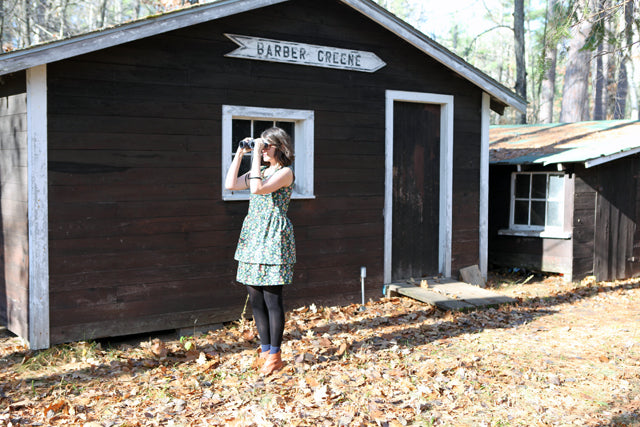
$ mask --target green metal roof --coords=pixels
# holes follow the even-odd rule
[[[514,125],[494,126],[490,127],[490,164],[540,164],[544,165],[566,163],[580,163],[584,161],[586,168],[640,152],[640,121],[622,120],[598,121],[528,125]]]

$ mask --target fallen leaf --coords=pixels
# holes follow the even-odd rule
[[[158,339],[154,339],[150,348],[150,349],[154,356],[159,357],[157,358],[162,358],[166,357],[168,352],[166,346],[164,342]]]
[[[342,356],[347,350],[349,346],[348,345],[346,342],[343,342],[339,347],[336,353],[336,356]]]
[[[64,411],[64,413],[68,414],[69,406],[68,402],[64,399],[61,399],[51,404],[44,409],[44,414],[48,416],[49,412],[57,413],[63,411]]]

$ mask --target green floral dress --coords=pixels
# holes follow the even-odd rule
[[[261,195],[251,194],[248,212],[243,224],[234,258],[239,262],[236,280],[242,284],[257,286],[271,286],[291,284],[293,276],[293,266],[296,261],[295,241],[292,224],[287,216],[288,209],[294,183],[287,187],[283,187],[272,193]]]

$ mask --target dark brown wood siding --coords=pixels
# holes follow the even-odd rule
[[[634,259],[635,248],[638,244],[637,229],[638,222],[637,201],[638,177],[640,173],[640,161],[636,155],[589,168],[576,167],[576,181],[580,181],[580,193],[576,187],[576,216],[580,213],[579,220],[573,222],[580,232],[574,242],[574,252],[581,254],[580,258],[576,257],[574,264],[577,279],[593,274],[597,280],[612,280],[635,276],[638,271],[638,266]],[[589,266],[588,254],[592,257]],[[590,227],[593,232],[587,232]]]
[[[595,212],[597,193],[596,186],[591,186],[585,178],[584,173],[585,169],[581,166],[578,166],[576,171],[574,199],[573,242],[574,246],[573,251],[573,265],[574,279],[579,280],[594,273],[593,269],[595,253],[594,241],[595,231]]]
[[[453,271],[478,262],[478,212],[481,91],[346,5],[333,1],[300,0],[257,10],[111,48],[49,65],[49,150],[51,342],[186,326],[235,319],[242,313],[246,290],[235,283],[234,249],[248,203],[221,201],[221,105],[236,105],[313,110],[315,114],[315,200],[292,200],[290,214],[295,230],[298,253],[294,284],[285,291],[288,307],[306,303],[347,303],[359,301],[359,266],[367,266],[370,296],[380,296],[383,277],[383,238],[385,106],[385,89],[451,94],[455,97],[453,236]],[[376,52],[388,65],[373,74],[228,58],[223,57],[237,46],[224,36],[224,32]]]
[[[0,240],[1,257],[0,270],[0,323],[6,325],[9,330],[21,336],[28,337],[28,228],[27,205],[27,128],[26,105],[26,83],[25,72],[3,76],[0,82],[0,183],[1,187],[0,204],[1,225]]]

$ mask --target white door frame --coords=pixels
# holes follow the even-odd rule
[[[447,278],[451,276],[452,209],[453,145],[453,129],[454,99],[452,95],[386,90],[385,145],[385,190],[384,213],[384,284],[391,283],[392,273],[392,259],[393,165],[394,101],[434,104],[440,105],[441,111],[440,134],[440,185],[439,216],[439,233],[438,256],[439,273]]]

